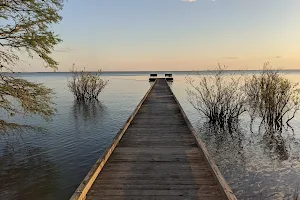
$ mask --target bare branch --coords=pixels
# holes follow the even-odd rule
[[[100,78],[100,70],[99,72],[94,74],[90,72],[85,72],[83,71],[79,72],[75,69],[73,68],[72,70],[73,76],[71,80],[69,80],[68,86],[70,90],[76,98],[77,100],[82,101],[94,99],[98,99],[99,94],[100,94],[108,83],[108,81]]]

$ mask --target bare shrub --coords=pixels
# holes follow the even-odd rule
[[[239,120],[239,116],[246,111],[245,106],[245,96],[241,87],[240,81],[241,77],[235,78],[231,78],[224,76],[224,71],[225,67],[218,66],[217,70],[213,71],[211,76],[204,76],[198,73],[198,81],[197,82],[190,77],[186,78],[187,82],[191,88],[186,89],[188,96],[188,100],[193,106],[196,109],[207,117],[211,123],[220,125],[222,127],[230,127]]]
[[[99,71],[96,73],[87,72],[83,71],[77,71],[76,69],[72,69],[71,71],[73,75],[71,80],[68,81],[68,85],[69,89],[73,94],[76,99],[80,101],[92,100],[93,99],[98,99],[98,96],[103,90],[108,83],[108,81],[107,80],[103,80],[100,76],[101,72]]]
[[[245,86],[245,92],[247,96],[247,100],[251,117],[253,122],[253,118],[259,117],[262,119],[261,124],[266,124],[268,127],[268,129],[282,130],[283,125],[286,124],[289,126],[289,121],[293,119],[296,113],[299,109],[299,98],[300,90],[296,88],[298,84],[293,83],[289,80],[278,73],[278,71],[270,69],[267,62],[264,66],[263,71],[258,75],[254,75],[246,81]]]

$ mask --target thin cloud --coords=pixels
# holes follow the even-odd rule
[[[192,3],[196,2],[196,0],[180,0],[183,2]]]

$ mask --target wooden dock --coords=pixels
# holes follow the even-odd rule
[[[227,199],[234,200],[236,199],[223,177],[209,155],[204,144],[197,135],[165,79],[157,79],[140,103],[123,128],[117,135],[112,144],[107,150],[105,154],[99,159],[85,178],[71,198],[71,200],[84,199],[90,200],[99,199],[170,199],[174,200],[179,199]]]

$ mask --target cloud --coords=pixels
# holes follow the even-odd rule
[[[195,0],[180,0],[183,2],[193,3],[197,1]]]
[[[67,47],[63,47],[65,48],[59,48],[54,50],[54,52],[70,52],[74,50],[74,49]]]

